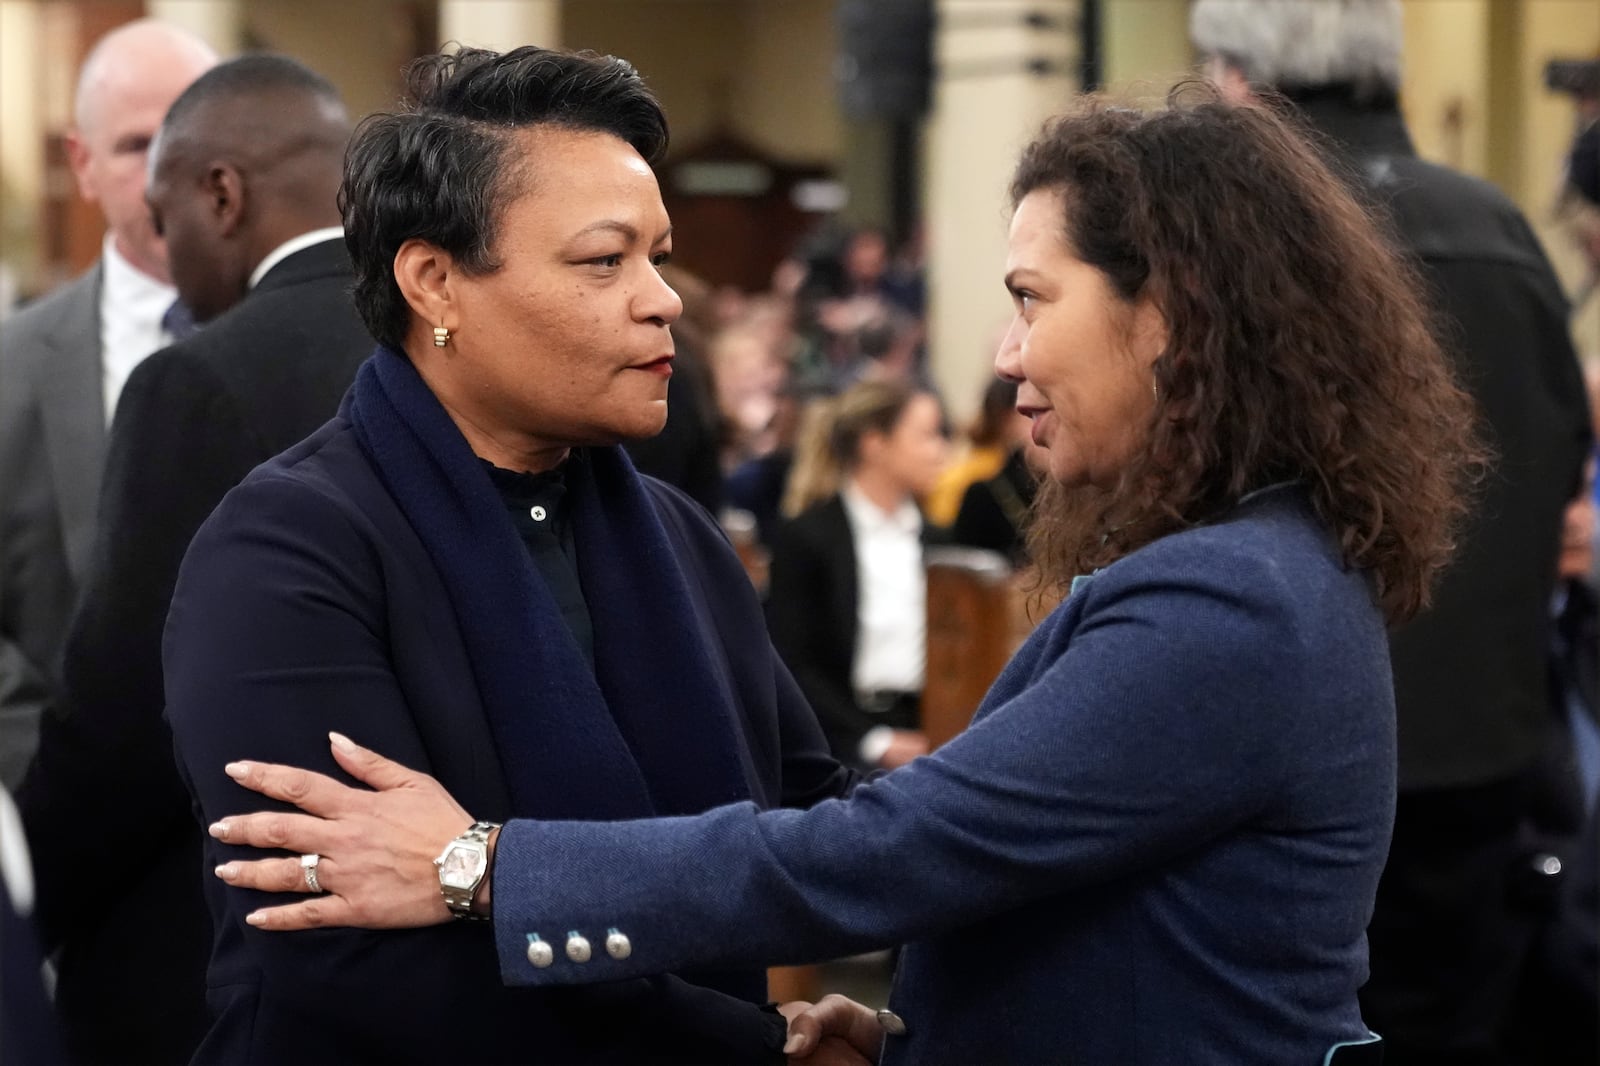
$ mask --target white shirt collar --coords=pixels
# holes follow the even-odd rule
[[[847,481],[842,489],[840,495],[850,521],[859,528],[878,530],[889,530],[914,536],[920,533],[922,525],[922,516],[915,503],[908,499],[904,501],[892,512],[886,512],[862,493],[853,481]]]
[[[123,386],[134,368],[151,353],[171,343],[173,339],[163,326],[163,316],[178,297],[174,288],[144,273],[128,261],[116,248],[114,236],[108,233],[103,241],[101,288],[99,295],[100,355],[102,375],[102,411],[109,426]]]
[[[852,686],[859,691],[919,692],[923,686],[926,656],[926,586],[921,538],[921,515],[909,499],[888,514],[872,502],[851,482],[840,491],[850,527],[857,572],[857,640],[851,674]]]
[[[299,251],[328,240],[344,238],[342,227],[334,226],[321,228],[302,234],[282,243],[260,261],[251,274],[248,283],[248,288],[253,289],[272,268],[289,256]]]
[[[113,294],[112,298],[119,306],[159,305],[160,311],[156,317],[157,321],[177,297],[176,291],[172,286],[146,274],[126,259],[117,248],[114,235],[109,232],[104,237],[102,253],[103,265],[102,286]]]

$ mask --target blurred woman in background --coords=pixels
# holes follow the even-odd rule
[[[951,526],[954,522],[967,489],[972,485],[995,475],[1002,469],[1017,434],[1009,425],[1019,417],[1015,409],[1016,384],[996,377],[986,382],[977,413],[965,430],[965,442],[941,475],[924,503],[928,520],[939,526]],[[1004,332],[997,330],[987,351],[992,352],[999,344]],[[1019,439],[1026,441],[1025,430]]]
[[[1006,555],[1014,565],[1026,565],[1025,539],[1029,515],[1037,489],[1037,477],[1030,464],[1029,441],[1031,422],[1015,409],[1017,387],[1015,383],[998,377],[995,382],[1006,399],[1005,418],[999,422],[998,443],[1004,447],[1003,462],[993,475],[967,484],[951,527],[951,539],[957,545],[985,549]]]
[[[947,453],[938,398],[907,383],[862,382],[835,399],[815,402],[802,434],[784,505],[790,521],[780,525],[773,539],[767,613],[773,641],[811,703],[838,759],[870,768],[899,766],[928,749],[920,730],[919,704],[926,663],[926,588],[922,550],[928,532],[917,503],[941,473]]]

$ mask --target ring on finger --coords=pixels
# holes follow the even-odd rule
[[[318,865],[321,857],[315,853],[301,855],[300,862],[302,869],[304,882],[309,891],[313,893],[319,893],[323,892],[318,879]]]

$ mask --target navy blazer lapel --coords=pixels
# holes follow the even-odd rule
[[[99,302],[103,267],[98,266],[74,284],[76,290],[59,305],[59,318],[47,328],[31,371],[39,400],[42,423],[70,575],[80,585],[84,581],[95,537],[96,515],[107,437],[100,335]]]

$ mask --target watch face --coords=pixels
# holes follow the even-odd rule
[[[465,889],[473,887],[482,876],[486,863],[485,849],[458,844],[448,850],[440,866],[440,882],[451,888]]]

